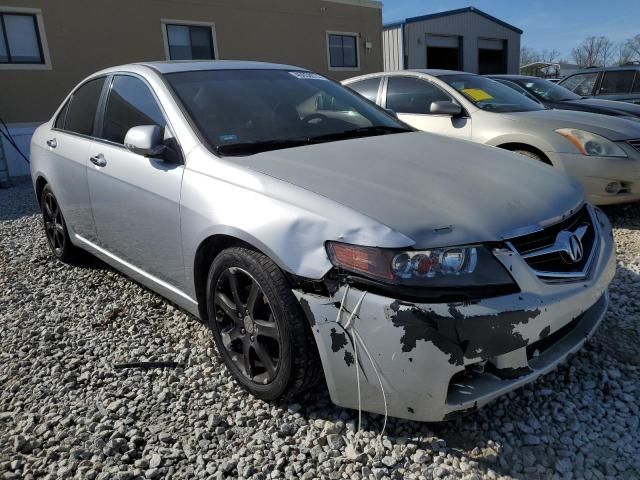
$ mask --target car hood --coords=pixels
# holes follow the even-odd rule
[[[569,100],[565,102],[571,104],[584,105],[606,111],[610,111],[618,115],[626,115],[640,117],[640,105],[625,102],[608,100],[593,98],[585,98],[583,99]]]
[[[417,247],[435,247],[501,240],[522,233],[529,227],[562,217],[583,203],[584,194],[576,182],[565,174],[539,162],[496,148],[421,132],[416,132],[355,139],[266,152],[246,157],[233,157],[233,162],[331,199],[375,220],[412,239]]]
[[[537,111],[519,112],[515,112],[506,114],[507,118],[512,118],[522,122],[529,122],[538,126],[542,126],[547,130],[553,130],[561,128],[573,128],[588,131],[603,136],[609,140],[618,141],[640,138],[640,124],[633,120],[619,117],[603,115],[597,113],[568,110],[535,110]]]

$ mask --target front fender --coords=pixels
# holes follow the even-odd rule
[[[195,293],[194,262],[199,246],[212,235],[225,235],[237,238],[253,246],[271,258],[282,270],[308,279],[321,279],[333,267],[325,251],[325,241],[332,240],[363,245],[396,248],[412,246],[413,240],[372,219],[324,197],[290,184],[210,156],[202,152],[189,157],[183,180],[181,203],[181,224],[184,260],[187,285]]]
[[[542,137],[534,135],[517,133],[510,133],[502,135],[492,138],[485,143],[492,146],[499,147],[502,145],[517,143],[531,146],[543,152],[551,152],[556,151],[556,147]]]

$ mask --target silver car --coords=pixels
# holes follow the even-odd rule
[[[590,201],[596,204],[613,204],[640,200],[640,122],[585,112],[546,110],[542,105],[523,96],[506,86],[481,76],[456,71],[438,70],[416,70],[367,75],[346,80],[344,84],[383,107],[395,112],[401,120],[418,129],[495,146],[525,155],[563,170],[578,179],[583,186]]]
[[[192,313],[210,328],[221,357],[239,384],[265,401],[292,395],[325,383],[336,405],[431,422],[480,406],[552,369],[587,340],[601,321],[608,305],[607,288],[615,272],[615,258],[610,224],[600,210],[587,203],[578,184],[563,173],[520,156],[468,142],[412,131],[392,116],[338,84],[312,72],[289,66],[242,62],[138,63],[104,70],[84,79],[33,137],[31,170],[49,244],[56,258],[67,262],[84,249]]]

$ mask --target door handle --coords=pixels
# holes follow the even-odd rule
[[[55,138],[54,138],[47,140],[46,143],[50,148],[56,148],[57,146],[57,142]]]
[[[99,167],[102,167],[106,166],[107,162],[103,154],[99,154],[94,156],[90,157],[90,161],[95,165]]]

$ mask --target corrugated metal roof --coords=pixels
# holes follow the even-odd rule
[[[384,30],[385,29],[397,27],[404,24],[420,22],[427,20],[470,12],[475,13],[517,33],[522,34],[522,30],[501,20],[474,7],[467,7],[463,8],[441,12],[414,17],[410,17],[403,21],[394,22],[383,25]]]

